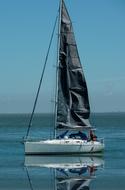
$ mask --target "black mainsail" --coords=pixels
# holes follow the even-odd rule
[[[72,23],[64,2],[63,0],[62,1],[61,5],[60,32],[60,37],[59,58],[58,79],[58,96],[57,103],[58,101],[57,108],[57,129],[61,128],[62,129],[72,129],[87,128],[91,126],[89,121],[90,109],[88,96],[88,92],[86,83],[81,64],[75,39]]]

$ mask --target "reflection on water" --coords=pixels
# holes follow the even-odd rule
[[[42,159],[36,157],[35,159],[32,157],[33,160],[25,158],[24,151],[24,144],[21,143],[23,135],[25,135],[28,118],[30,116],[22,115],[15,115],[11,114],[7,115],[0,115],[0,190],[30,190],[33,186],[33,190],[53,190],[61,188],[64,189],[62,184],[69,184],[70,188],[80,190],[81,186],[78,184],[84,184],[84,185],[84,190],[88,188],[92,190],[125,190],[125,113],[108,113],[106,114],[94,114],[93,121],[93,125],[98,128],[97,135],[103,137],[104,137],[106,146],[103,158],[95,157],[88,158],[84,157],[80,158],[74,157],[67,158],[63,157],[53,158],[48,159],[44,157],[42,163]],[[37,115],[36,117],[35,127],[32,127],[31,136],[35,135],[35,137],[49,138],[50,130],[49,126],[51,122],[50,115]],[[27,168],[24,164],[24,161],[28,163]],[[73,182],[69,183],[71,180],[71,178],[75,180]],[[29,180],[30,178],[32,186],[30,186]],[[103,163],[103,159],[105,160],[105,164]],[[74,168],[76,167],[75,173],[74,172]],[[83,168],[83,170],[80,170],[80,167]],[[76,180],[80,177],[80,180]],[[73,184],[76,182],[77,185]],[[90,165],[86,163],[91,163]],[[102,165],[104,167],[102,170]],[[29,179],[28,178],[28,173],[29,175]],[[68,166],[67,168],[64,166]]]
[[[49,188],[55,190],[89,190],[90,188],[90,184],[92,180],[96,180],[96,171],[104,167],[104,162],[102,158],[98,157],[66,157],[62,156],[58,157],[53,156],[47,157],[49,156],[26,156],[25,159],[25,165],[29,182],[30,188],[33,190],[37,187],[39,189],[43,187],[45,188],[43,189],[49,189]],[[41,175],[41,180],[40,187],[36,186],[35,182],[37,185],[37,182],[34,177],[37,172],[39,173],[39,170],[43,171],[44,175]],[[50,185],[49,182],[49,176],[51,176],[50,179],[53,181]],[[47,188],[47,183],[49,186]],[[43,178],[42,180],[42,176],[44,176]]]

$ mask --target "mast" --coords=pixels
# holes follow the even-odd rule
[[[58,76],[59,62],[59,57],[60,43],[60,32],[61,28],[60,30],[61,24],[61,12],[63,0],[60,0],[59,10],[58,25],[58,32],[57,36],[58,34],[57,45],[57,56],[56,71],[56,82],[55,97],[55,116],[54,131],[54,136],[53,134],[54,138],[56,138],[56,130],[57,116],[57,107],[58,93]]]

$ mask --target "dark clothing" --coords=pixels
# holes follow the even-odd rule
[[[95,141],[97,140],[97,136],[90,130],[90,140]]]

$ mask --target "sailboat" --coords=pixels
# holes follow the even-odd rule
[[[39,140],[35,141],[26,139],[25,144],[25,154],[32,154],[30,155],[39,154],[74,154],[93,153],[102,152],[104,149],[104,140],[100,139],[93,135],[93,128],[90,123],[89,119],[90,115],[90,108],[88,94],[87,86],[79,56],[76,42],[72,24],[68,11],[65,4],[64,0],[60,0],[59,17],[59,25],[58,29],[59,33],[58,38],[57,73],[56,82],[57,86],[56,90],[55,117],[54,135],[53,139],[43,140]],[[33,117],[34,112],[36,103],[38,101],[36,97],[35,103],[31,117],[30,124]],[[88,135],[84,134],[87,132]],[[38,91],[39,93],[40,85]],[[38,92],[37,95],[38,98]]]

